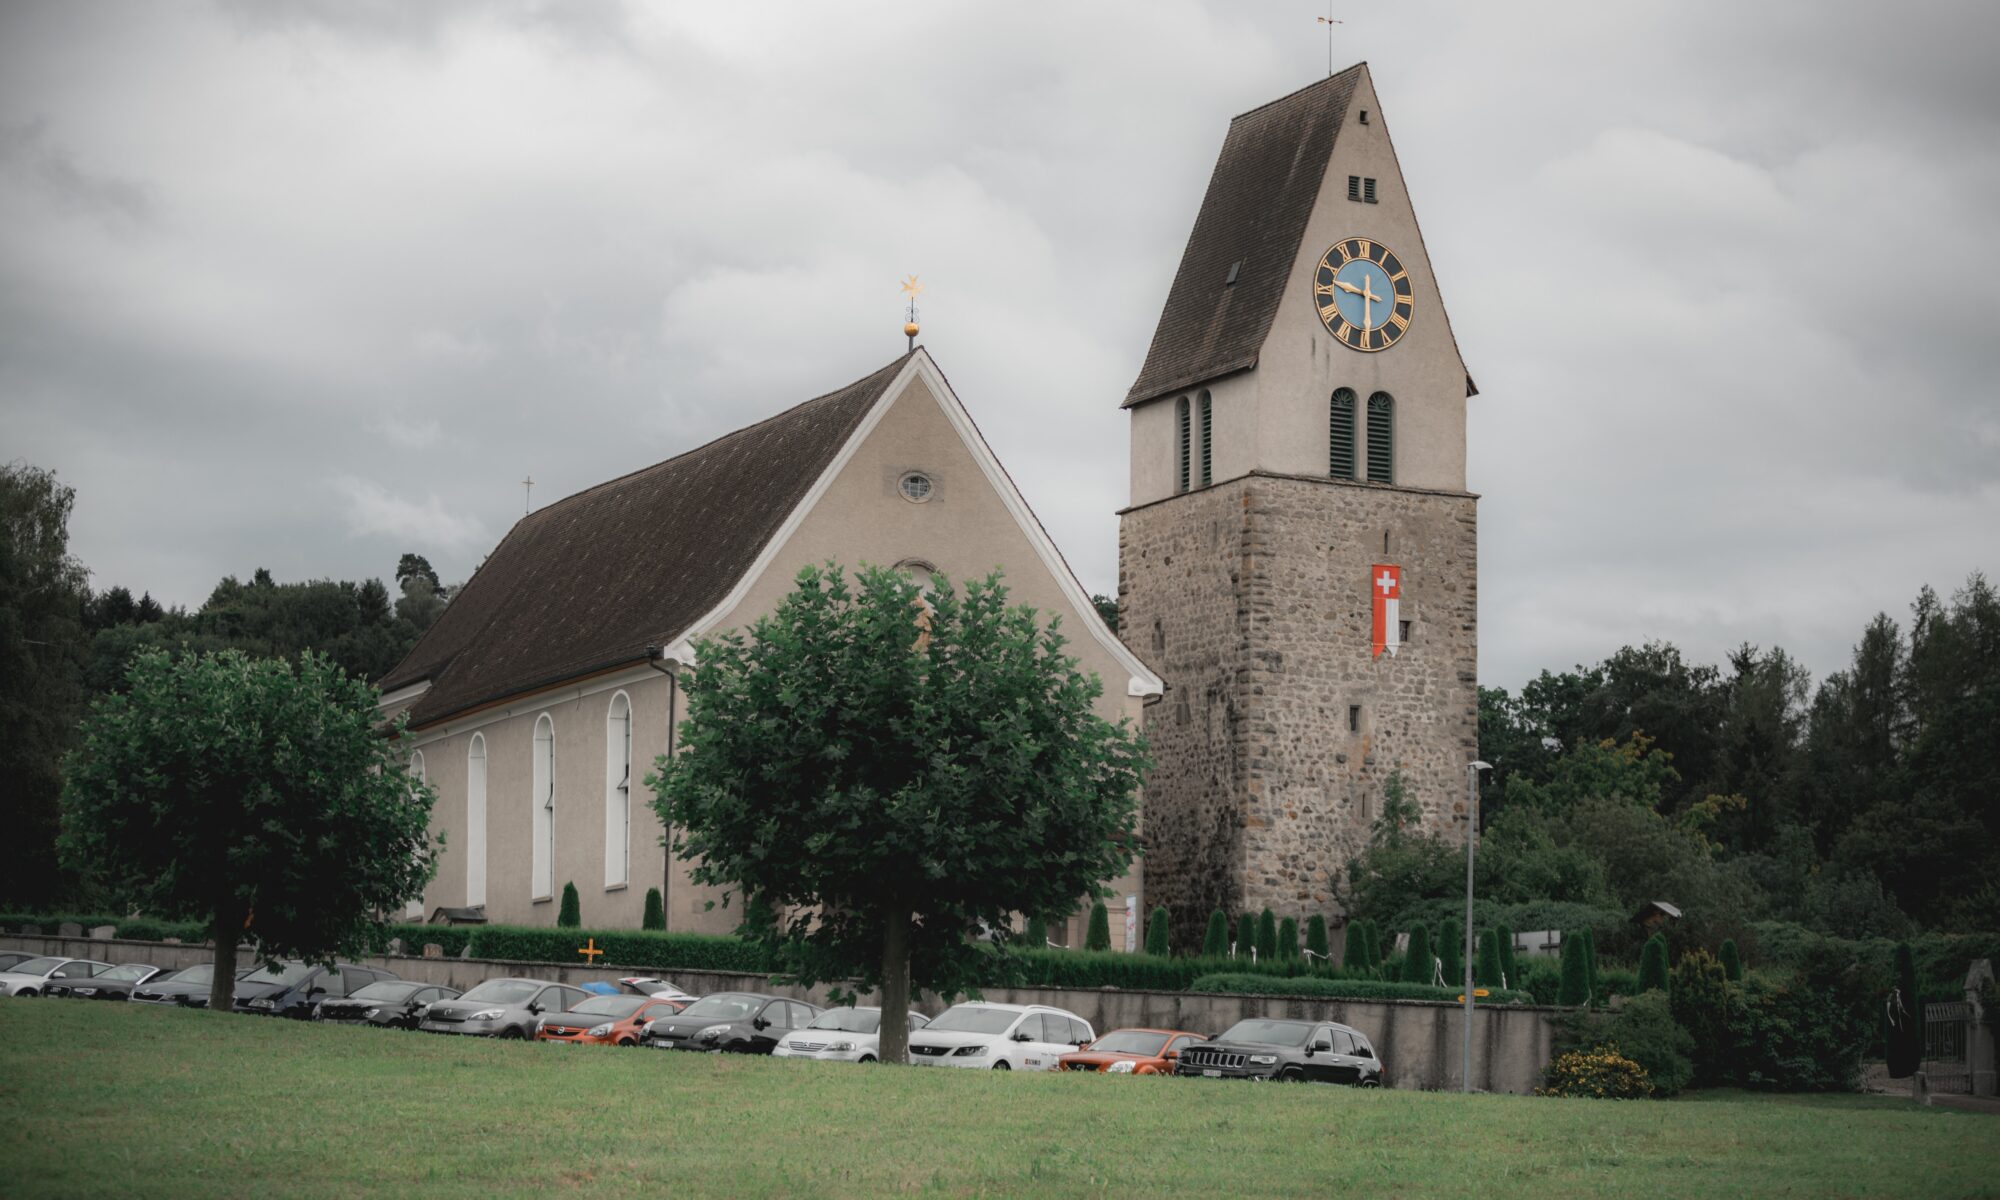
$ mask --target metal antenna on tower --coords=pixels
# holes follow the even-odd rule
[[[900,290],[909,297],[907,307],[904,331],[908,340],[908,350],[913,351],[915,338],[920,331],[916,301],[918,295],[924,290],[915,274],[911,274],[902,281]]]
[[[1329,0],[1328,12],[1326,16],[1316,18],[1317,22],[1326,26],[1327,32],[1328,56],[1328,76],[1331,77],[1334,73],[1333,34],[1335,25],[1345,23],[1332,17],[1332,0]]]

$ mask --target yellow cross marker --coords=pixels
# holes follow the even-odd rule
[[[587,957],[594,966],[594,958],[606,952],[595,947],[594,937],[590,937],[586,947],[579,947],[577,952]]]

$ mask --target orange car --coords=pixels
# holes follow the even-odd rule
[[[1083,1049],[1059,1057],[1058,1070],[1153,1075],[1171,1075],[1180,1051],[1190,1044],[1206,1040],[1203,1035],[1182,1031],[1136,1028],[1115,1030],[1102,1036]]]
[[[576,1044],[637,1046],[641,1030],[648,1020],[674,1015],[688,1002],[673,999],[631,995],[596,995],[578,1003],[569,1010],[543,1017],[536,1028],[535,1040]]]

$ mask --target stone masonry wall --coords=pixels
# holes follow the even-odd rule
[[[1465,793],[1467,764],[1476,756],[1476,500],[1470,495],[1288,476],[1255,474],[1125,512],[1121,522],[1121,631],[1165,678],[1168,692],[1147,714],[1146,730],[1156,764],[1146,783],[1146,895],[1172,912],[1175,944],[1198,942],[1210,908],[1338,918],[1335,887],[1348,859],[1365,845],[1391,773],[1400,772],[1407,797],[1421,805],[1425,827],[1462,837],[1452,812]],[[1403,573],[1401,617],[1410,624],[1409,642],[1396,657],[1371,655],[1369,570],[1376,563],[1399,564]]]

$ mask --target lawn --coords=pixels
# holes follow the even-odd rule
[[[1565,1196],[1991,1196],[2000,1172],[2000,1118],[1914,1107],[1891,1099],[1724,1096],[1693,1102],[1618,1103],[1234,1084],[1211,1081],[899,1069],[453,1039],[107,1003],[0,999],[0,1193],[14,1199],[47,1195],[347,1196],[376,1191],[428,1196],[536,1196],[575,1188],[634,1196],[1116,1195],[1561,1197]]]

